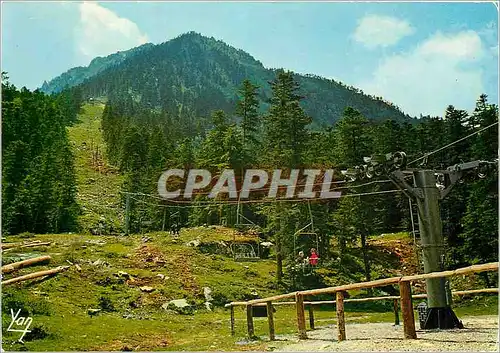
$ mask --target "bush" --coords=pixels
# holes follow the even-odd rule
[[[23,340],[27,342],[27,341],[40,340],[48,337],[53,336],[45,326],[41,325],[37,325],[29,329],[31,332],[26,333],[26,334],[23,339]]]
[[[117,310],[116,309],[113,303],[109,297],[105,296],[100,296],[98,303],[98,306],[102,311],[107,312],[114,312]]]
[[[4,288],[2,295],[2,312],[6,313],[10,316],[10,308],[16,312],[21,308],[20,316],[46,315],[51,315],[51,308],[49,304],[46,300],[39,298],[37,300],[33,300],[25,291],[6,291]]]

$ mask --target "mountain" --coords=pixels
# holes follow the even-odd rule
[[[155,45],[148,43],[126,51],[120,51],[105,57],[95,57],[87,67],[75,67],[48,82],[45,81],[40,89],[43,92],[49,94],[58,93],[67,88],[73,87],[82,83],[87,79],[95,76],[106,69],[119,64],[131,56],[146,50]]]
[[[88,67],[71,69],[42,87],[42,91],[49,93],[59,91],[65,87],[79,86],[84,98],[131,94],[135,100],[147,106],[164,109],[175,115],[207,116],[213,110],[222,109],[229,113],[233,111],[237,98],[237,90],[243,80],[247,78],[260,87],[261,109],[265,109],[271,93],[269,83],[275,76],[277,70],[266,68],[248,53],[230,46],[219,40],[203,36],[194,32],[190,32],[158,45],[148,44],[103,58],[94,59]],[[413,120],[396,106],[378,97],[370,96],[355,88],[347,86],[340,82],[312,75],[303,75],[296,74],[295,78],[299,83],[304,97],[303,106],[305,110],[313,119],[313,126],[331,125],[340,118],[345,108],[350,106],[358,110],[368,118],[376,120],[393,119],[397,121],[409,121]]]

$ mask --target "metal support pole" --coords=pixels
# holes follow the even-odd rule
[[[442,233],[442,226],[440,214],[439,203],[441,196],[440,192],[436,185],[435,171],[431,170],[419,170],[414,173],[416,187],[423,191],[423,198],[416,198],[418,209],[421,244],[423,252],[424,273],[437,272],[441,271],[445,268],[443,262],[444,256],[444,239]],[[426,287],[428,302],[428,311],[423,329],[436,329],[434,328],[446,329],[458,327],[463,329],[463,325],[451,308],[447,299],[447,291],[445,278],[434,278],[426,280]]]
[[[437,272],[442,271],[442,260],[444,241],[442,234],[442,225],[440,216],[439,203],[440,194],[439,190],[436,186],[436,179],[432,170],[423,170],[415,172],[415,177],[416,187],[421,189],[424,195],[424,199],[417,198],[417,202],[419,215],[419,224],[421,240],[421,244],[423,251],[424,269],[424,273]],[[428,297],[428,308],[443,308],[447,306],[445,282],[445,278],[426,279],[426,285]]]

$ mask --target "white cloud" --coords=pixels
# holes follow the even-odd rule
[[[76,29],[77,43],[77,48],[79,52],[88,58],[93,58],[97,56],[104,56],[121,50],[125,50],[146,43],[148,40],[147,36],[143,34],[135,23],[128,19],[119,17],[116,13],[99,5],[97,2],[84,2],[79,5],[80,17],[80,22]]]
[[[405,112],[413,116],[417,116],[421,114],[442,116],[447,106],[451,104],[461,109],[469,109],[474,106],[475,100],[484,90],[482,63],[482,58],[488,59],[484,46],[478,33],[473,31],[463,31],[458,33],[445,35],[441,33],[437,33],[427,39],[407,53],[393,55],[384,59],[375,71],[370,80],[357,84],[365,92],[379,96],[398,105]]]
[[[399,40],[406,36],[413,34],[414,30],[409,22],[388,16],[370,15],[365,15],[359,22],[353,36],[356,41],[362,43],[368,48],[374,48],[379,46],[386,47],[396,44]]]

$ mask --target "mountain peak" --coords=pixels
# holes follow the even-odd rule
[[[271,94],[269,83],[276,75],[275,70],[266,68],[251,55],[220,40],[191,31],[158,45],[149,43],[133,49],[94,59],[88,67],[71,69],[45,85],[43,91],[49,93],[58,92],[67,87],[79,86],[84,97],[118,96],[127,95],[144,106],[162,109],[179,118],[186,116],[207,116],[214,110],[222,109],[231,114],[238,98],[238,90],[243,80],[248,79],[259,87],[259,97],[262,102],[261,109],[265,110]],[[294,74],[304,96],[303,107],[313,119],[316,126],[333,123],[341,117],[346,107],[352,107],[368,118],[381,119],[408,120],[408,116],[402,112],[395,106],[376,97],[367,96],[361,91],[338,82],[312,75]]]

